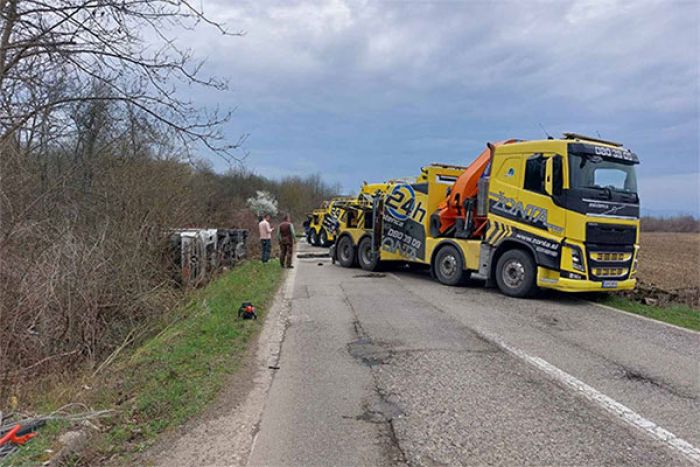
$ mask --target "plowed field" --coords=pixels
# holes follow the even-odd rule
[[[642,300],[651,300],[655,303],[682,303],[700,310],[700,234],[692,233],[642,232],[641,237],[641,246],[639,262],[639,275],[640,283],[637,291],[633,295]]]
[[[700,287],[700,234],[694,233],[678,233],[650,232],[641,234],[641,246],[639,262],[639,275],[641,281],[668,290],[691,287]]]

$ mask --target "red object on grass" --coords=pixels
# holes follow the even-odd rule
[[[16,445],[23,445],[37,434],[36,432],[31,432],[21,436],[17,436],[16,433],[21,429],[21,425],[18,424],[5,434],[0,440],[0,446],[6,443],[10,442]]]

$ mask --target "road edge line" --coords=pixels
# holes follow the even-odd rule
[[[581,300],[582,302],[602,308],[625,314],[632,317],[654,323],[663,325],[668,327],[687,332],[694,334],[700,335],[700,331],[695,330],[686,328],[673,324],[651,318],[641,315],[622,309],[588,300]]]
[[[480,330],[474,329],[477,334],[488,341],[493,343],[503,350],[546,374],[550,378],[564,386],[571,389],[604,410],[614,415],[626,423],[656,439],[694,463],[700,465],[700,449],[650,420],[645,418],[628,407],[618,402],[541,358],[532,356],[523,351],[504,342],[500,337]]]

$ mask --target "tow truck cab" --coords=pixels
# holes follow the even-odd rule
[[[507,248],[518,247],[530,252],[537,266],[537,286],[567,291],[626,290],[634,288],[636,281],[639,234],[639,198],[637,192],[635,167],[640,161],[635,154],[618,143],[567,133],[563,139],[522,142],[496,147],[491,166],[484,175],[488,182],[488,212],[489,226],[484,239],[487,261],[495,264]]]

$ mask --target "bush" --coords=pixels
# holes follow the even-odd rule
[[[641,218],[641,230],[647,232],[661,231],[670,232],[681,232],[696,233],[700,232],[700,220],[690,215],[683,215],[685,216],[663,217],[653,217],[645,216]]]

